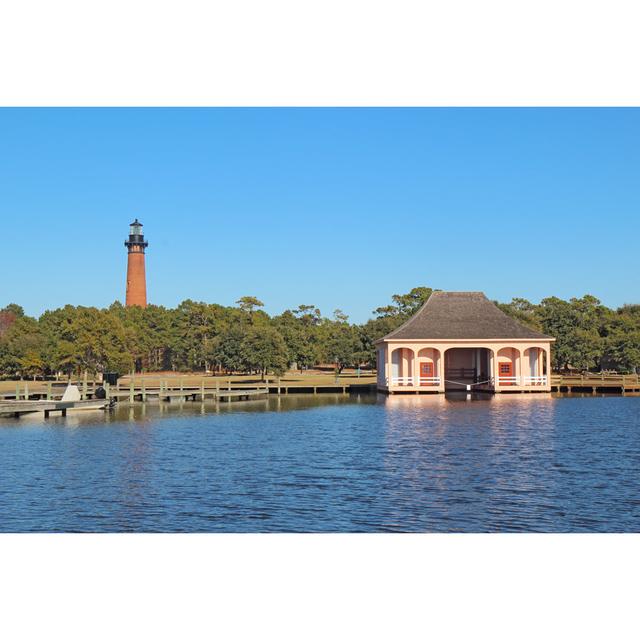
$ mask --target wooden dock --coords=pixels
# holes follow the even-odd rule
[[[306,385],[304,379],[287,382],[279,379],[262,381],[240,380],[226,380],[213,377],[201,377],[196,384],[187,378],[176,377],[165,379],[142,376],[118,381],[117,385],[111,386],[88,380],[73,381],[79,388],[82,400],[91,400],[95,398],[96,390],[100,387],[104,388],[107,400],[118,402],[165,402],[206,401],[227,402],[256,399],[266,397],[270,394],[308,393],[312,394],[327,393],[368,393],[376,391],[376,385],[368,382],[351,381],[311,382]],[[47,381],[41,382],[20,381],[4,385],[5,389],[0,392],[0,401],[55,401],[60,400],[67,386],[68,382]]]
[[[147,402],[154,401],[175,402],[212,400],[217,401],[225,400],[230,402],[232,398],[242,400],[266,396],[270,393],[267,388],[251,388],[211,389],[193,388],[171,389],[143,388],[130,387],[124,389],[108,391],[108,397],[119,402]]]
[[[44,418],[49,418],[52,412],[59,412],[62,416],[66,416],[68,410],[87,410],[94,409],[98,410],[108,408],[110,402],[107,400],[97,400],[64,401],[30,400],[20,400],[0,401],[0,417],[12,416],[17,418],[23,415],[33,413],[44,413]]]
[[[334,376],[316,376],[290,375],[283,379],[272,377],[264,381],[250,378],[246,376],[238,379],[213,376],[178,376],[165,377],[145,375],[122,378],[112,387],[86,378],[71,381],[79,387],[82,400],[94,400],[96,391],[101,386],[105,389],[106,399],[121,403],[132,402],[168,402],[203,401],[226,402],[260,399],[272,394],[285,395],[296,393],[318,394],[325,393],[339,393],[345,395],[353,393],[376,393],[375,378],[370,375],[363,379],[353,376],[335,380]],[[640,393],[640,375],[634,374],[593,373],[589,374],[552,374],[551,379],[551,390],[556,392],[579,393]],[[0,404],[4,401],[60,401],[67,386],[67,381],[15,381],[0,383]]]
[[[599,374],[594,373],[590,374],[563,374],[551,376],[551,391],[573,393],[573,392],[586,393],[618,393],[623,395],[627,393],[640,393],[640,376],[637,374],[613,374],[603,373]]]
[[[43,412],[47,418],[53,411],[65,415],[67,410],[82,408],[103,408],[111,403],[158,402],[176,403],[213,401],[218,402],[244,401],[266,398],[270,394],[286,395],[296,393],[318,394],[323,393],[376,393],[376,383],[355,378],[349,381],[296,378],[287,380],[273,379],[264,381],[244,379],[238,380],[217,378],[213,376],[157,378],[150,376],[142,376],[122,380],[112,387],[86,379],[72,382],[81,390],[81,402],[63,403],[61,399],[67,386],[67,381],[23,381],[4,383],[0,390],[0,416],[18,416],[26,413]],[[589,374],[555,374],[551,376],[551,391],[567,393],[608,393],[617,394],[640,393],[640,375],[634,374],[593,373]],[[101,399],[95,397],[96,391],[102,385],[107,398]]]

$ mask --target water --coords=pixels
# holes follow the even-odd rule
[[[506,531],[571,532],[640,532],[640,397],[553,397],[545,395],[503,395],[468,398],[463,394],[447,396],[285,396],[229,405],[124,405],[110,414],[87,412],[44,421],[40,416],[0,421],[0,531],[165,532],[485,532]]]

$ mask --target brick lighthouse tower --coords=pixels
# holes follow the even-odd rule
[[[142,229],[142,224],[136,219],[130,226],[130,232],[129,239],[125,241],[125,245],[128,249],[128,261],[126,295],[126,307],[133,306],[147,307],[145,263],[145,250],[149,243],[144,240]]]

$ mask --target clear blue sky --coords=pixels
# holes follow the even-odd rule
[[[187,298],[229,305],[243,295],[257,295],[271,314],[302,304],[315,304],[327,315],[340,307],[355,321],[364,321],[393,294],[421,285],[448,290],[483,290],[490,298],[506,301],[517,295],[536,301],[551,294],[566,298],[591,293],[610,306],[640,301],[639,255],[640,225],[640,109],[95,109],[1,109],[0,119],[1,306],[14,301],[34,315],[65,304],[106,306],[124,298],[127,225],[138,216],[148,238],[147,269],[149,302],[172,306]]]

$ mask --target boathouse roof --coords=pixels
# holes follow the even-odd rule
[[[434,291],[425,303],[409,320],[380,340],[394,339],[411,340],[438,339],[494,339],[498,340],[509,339],[532,339],[551,340],[553,339],[524,325],[504,313],[481,292],[454,292]]]

